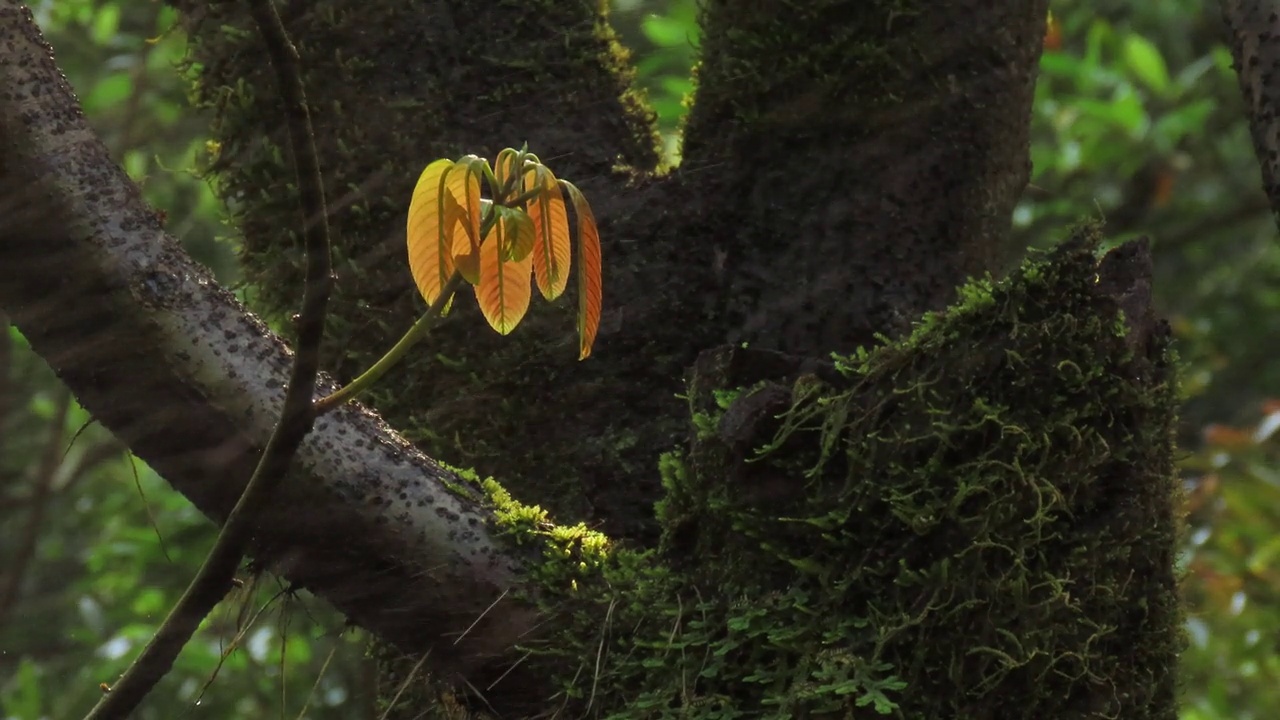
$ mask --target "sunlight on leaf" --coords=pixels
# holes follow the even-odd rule
[[[523,261],[532,253],[535,243],[535,227],[528,214],[515,208],[499,207],[498,210],[501,222],[505,225],[504,242],[502,249],[502,257],[504,261]]]
[[[561,184],[568,192],[577,216],[578,244],[578,275],[579,301],[578,324],[580,339],[580,360],[589,357],[597,332],[601,315],[602,297],[602,262],[598,230],[590,206],[581,192],[571,183],[561,180]]]
[[[486,320],[494,330],[503,335],[509,334],[526,314],[529,305],[531,292],[531,255],[526,255],[523,260],[503,260],[503,250],[511,242],[506,238],[509,232],[518,229],[512,222],[496,222],[481,246],[479,282],[475,287],[477,301]]]
[[[420,176],[411,199],[407,223],[407,242],[411,271],[420,293],[429,304],[435,304],[447,287],[461,279],[473,285],[479,307],[487,322],[502,335],[510,333],[527,313],[534,283],[545,298],[553,300],[565,292],[573,259],[573,234],[570,230],[568,202],[573,204],[577,237],[579,359],[590,357],[600,322],[602,302],[602,274],[600,240],[594,216],[585,196],[571,183],[559,179],[525,148],[501,150],[492,166],[476,155],[465,155],[456,162],[444,159],[430,163]],[[491,197],[482,197],[486,185]]]
[[[527,191],[540,187],[544,192],[528,204],[528,213],[535,230],[533,268],[538,289],[546,300],[554,300],[563,293],[567,285],[571,259],[571,252],[567,210],[562,191],[552,172],[544,167],[526,172],[523,181],[523,189]]]
[[[483,174],[484,161],[472,154],[461,159],[447,175],[446,217],[450,240],[450,255],[455,266],[467,281],[474,285],[478,280],[478,266],[480,223],[482,209],[480,193],[480,179]]]
[[[419,291],[428,304],[435,302],[454,271],[452,255],[452,238],[447,224],[446,175],[455,163],[443,158],[428,165],[421,175],[413,193],[408,214],[407,229],[407,240],[410,268]]]

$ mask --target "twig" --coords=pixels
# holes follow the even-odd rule
[[[336,653],[337,645],[335,644],[331,648],[329,653],[321,667],[300,711],[297,716],[297,720],[305,720],[311,699],[316,696],[320,684],[328,668]]]
[[[315,421],[312,405],[325,315],[332,282],[327,217],[318,158],[298,66],[298,56],[270,0],[248,0],[251,13],[261,33],[278,82],[288,126],[303,215],[303,233],[306,255],[306,275],[296,352],[284,398],[282,414],[247,485],[225,523],[212,550],[193,581],[149,643],[119,681],[87,716],[87,720],[115,720],[127,717],[172,666],[173,661],[203,619],[231,587],[234,574],[249,543],[257,511],[282,480],[297,449]]]

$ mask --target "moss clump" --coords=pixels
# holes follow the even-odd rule
[[[526,645],[520,663],[556,690],[528,712],[615,718],[765,718],[894,716],[908,718],[1174,718],[1174,667],[1183,637],[1173,567],[1176,528],[1171,431],[1175,401],[1167,337],[1161,326],[1120,314],[1137,308],[1113,296],[1108,269],[1093,256],[1097,237],[1088,229],[1050,257],[1028,263],[1006,282],[970,284],[956,307],[929,317],[907,338],[827,367],[734,347],[703,357],[690,385],[690,402],[704,421],[688,452],[664,457],[663,547],[650,553],[615,548],[586,527],[556,528],[539,509],[516,504],[495,482],[484,485],[513,544],[542,553],[532,595],[548,614],[555,633]]]

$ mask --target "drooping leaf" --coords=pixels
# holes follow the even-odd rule
[[[446,181],[451,198],[445,202],[456,202],[457,207],[450,205],[446,210],[446,218],[457,218],[449,226],[451,241],[450,253],[455,266],[464,279],[474,285],[478,280],[482,200],[480,196],[480,181],[484,168],[484,160],[473,155],[462,157],[448,175]]]
[[[507,233],[515,228],[510,223],[500,221],[495,223],[481,246],[479,281],[475,289],[478,304],[487,322],[500,334],[505,335],[513,330],[527,312],[531,293],[531,259],[528,255],[521,261],[503,259],[503,248],[508,244]]]
[[[453,273],[452,234],[448,226],[446,195],[447,174],[454,164],[451,160],[443,159],[430,163],[421,174],[413,192],[408,213],[406,234],[410,269],[421,295],[428,304],[434,303]],[[462,207],[455,201],[454,206]]]
[[[493,173],[497,183],[497,187],[492,189],[496,198],[507,190],[513,189],[512,179],[517,170],[515,165],[519,152],[512,148],[506,148],[498,153],[493,165]]]
[[[562,294],[567,285],[571,259],[571,252],[567,210],[562,190],[551,171],[542,165],[524,175],[522,188],[526,191],[540,187],[544,192],[529,203],[527,211],[535,231],[533,250],[533,269],[538,290],[548,300],[554,300]]]
[[[448,235],[452,238],[450,250],[455,269],[468,282],[473,285],[478,282],[479,268],[479,242],[472,246],[467,226],[469,216],[452,193],[446,192],[444,199],[446,220],[448,224]],[[474,229],[477,236],[479,231],[478,227]]]
[[[602,268],[601,251],[598,231],[592,211],[586,199],[574,185],[561,179],[560,183],[568,193],[577,217],[578,244],[577,253],[579,302],[578,325],[580,340],[580,360],[589,357],[598,330],[602,304]]]

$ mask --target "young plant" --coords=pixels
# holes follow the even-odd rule
[[[423,171],[414,190],[408,213],[407,242],[409,265],[417,287],[429,307],[390,351],[353,382],[315,403],[319,414],[334,408],[373,384],[422,338],[438,318],[446,313],[458,288],[465,282],[473,287],[480,310],[491,327],[502,335],[510,333],[527,313],[534,284],[545,299],[554,300],[567,289],[573,253],[567,205],[572,204],[576,222],[579,360],[589,357],[600,319],[602,296],[600,239],[594,217],[584,195],[572,183],[558,178],[531,152],[509,148],[500,151],[491,167],[486,159],[468,154],[455,162],[444,158],[431,163]]]

